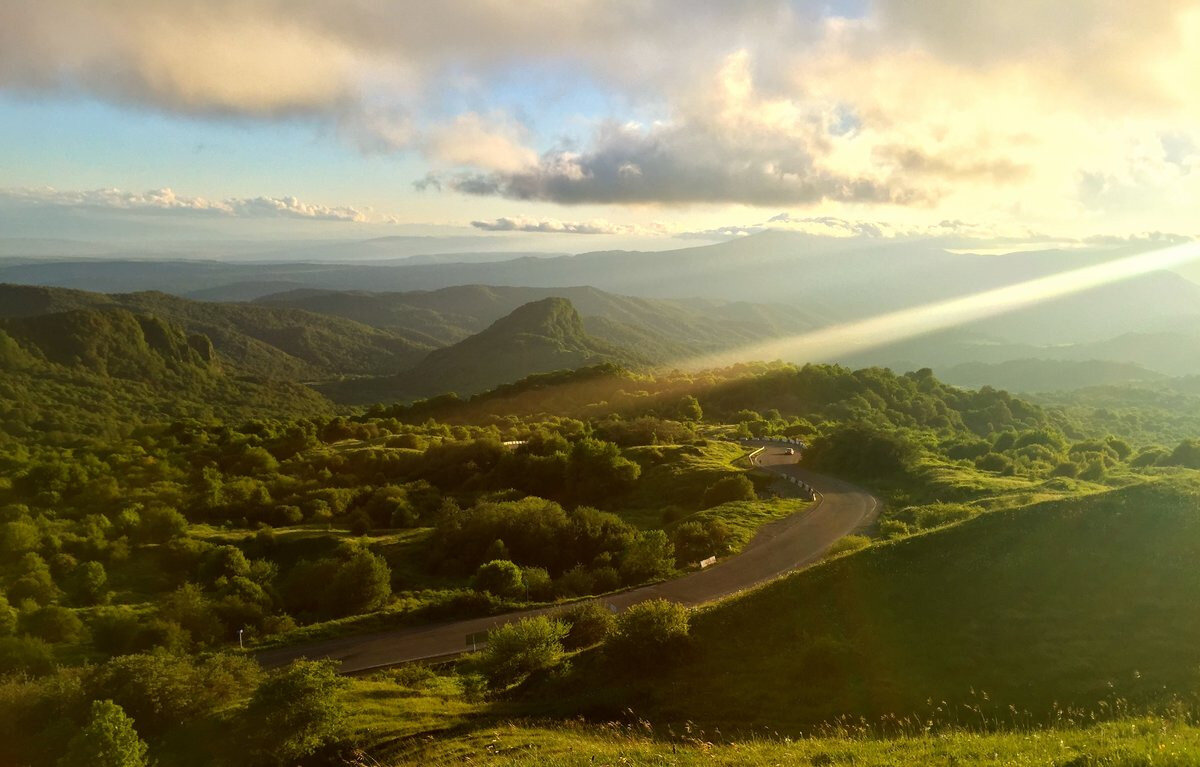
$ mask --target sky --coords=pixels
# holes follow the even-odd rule
[[[1195,237],[1200,196],[1200,0],[1037,0],[744,0],[443,0],[437,3],[361,0],[16,0],[0,3],[0,237],[135,240],[361,239],[388,236],[476,236],[490,248],[574,252],[615,247],[669,248],[778,228],[838,237],[934,237],[982,249]]]

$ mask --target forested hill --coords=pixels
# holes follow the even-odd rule
[[[473,394],[535,374],[574,369],[609,362],[639,367],[649,364],[649,360],[587,334],[580,315],[570,301],[560,298],[548,298],[521,306],[483,331],[451,346],[435,350],[413,369],[392,377],[350,382],[328,389],[335,399],[354,402],[409,399],[448,393]]]
[[[120,309],[78,309],[33,317],[0,319],[0,441],[30,437],[54,441],[57,433],[72,441],[82,434],[106,440],[148,422],[190,417],[203,420],[295,417],[329,414],[330,404],[306,386],[278,381],[253,380],[237,376],[222,366],[210,340],[202,334],[189,334],[173,322]]]
[[[806,306],[734,302],[711,299],[658,299],[624,296],[585,286],[553,288],[464,285],[428,291],[388,292],[297,290],[259,298],[258,304],[279,307],[290,307],[344,318],[428,340],[435,345],[451,344],[483,329],[524,304],[555,296],[569,300],[581,314],[586,332],[624,347],[636,343],[638,349],[662,362],[762,340],[763,336],[778,336],[812,329],[826,321]]]
[[[188,332],[206,335],[223,360],[240,373],[276,379],[307,381],[348,374],[388,374],[414,365],[433,345],[407,338],[401,333],[367,326],[344,318],[321,315],[294,308],[259,305],[205,303],[156,292],[109,294],[32,286],[0,285],[0,317],[32,317],[78,309],[125,309],[133,313],[155,316],[178,324]]]

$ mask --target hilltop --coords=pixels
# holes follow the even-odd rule
[[[488,328],[453,345],[433,351],[415,367],[395,377],[349,382],[329,389],[335,398],[350,401],[377,401],[381,399],[410,399],[446,393],[473,394],[535,374],[586,367],[608,362],[638,365],[646,364],[646,360],[588,334],[577,310],[567,299],[554,297],[528,303],[492,323]]]

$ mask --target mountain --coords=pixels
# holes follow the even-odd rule
[[[1155,373],[1135,364],[1111,362],[1098,360],[1078,361],[1035,359],[1023,359],[994,364],[980,363],[965,363],[936,371],[939,378],[948,383],[969,388],[979,388],[986,385],[1016,392],[1037,392],[1066,391],[1088,387],[1152,383],[1166,378],[1160,373]]]
[[[260,298],[257,303],[269,306],[288,307],[341,317],[438,345],[456,342],[481,330],[523,304],[550,297],[566,297],[581,314],[587,332],[616,345],[642,350],[645,356],[664,362],[752,343],[765,337],[806,331],[822,324],[821,317],[804,305],[756,304],[710,299],[651,299],[623,296],[584,286],[555,288],[467,285],[435,290],[387,293],[305,290],[292,291]]]
[[[256,376],[299,381],[313,380],[348,374],[388,374],[414,365],[433,345],[341,318],[285,307],[197,302],[160,292],[109,294],[32,286],[0,285],[0,317],[29,317],[75,309],[118,308],[175,322],[189,333],[207,335],[221,358],[237,371]]]
[[[359,263],[48,261],[0,264],[0,280],[120,291],[153,289],[208,298],[246,298],[275,293],[260,303],[341,317],[392,335],[415,347],[410,363],[425,349],[460,341],[524,302],[560,294],[576,303],[589,333],[619,345],[636,344],[657,358],[670,360],[698,353],[727,350],[746,342],[964,297],[1076,269],[1100,265],[1139,252],[1135,247],[1082,250],[1051,250],[993,255],[950,252],[939,241],[836,239],[781,232],[766,232],[719,243],[659,252],[604,251],[568,256],[522,256],[501,261],[416,263],[402,258]],[[1045,296],[1038,303],[941,333],[861,353],[832,355],[831,360],[853,364],[894,364],[912,368],[1035,358],[1129,362],[1172,375],[1200,373],[1200,365],[1171,351],[1170,342],[1146,347],[1116,342],[1106,349],[1091,348],[1128,334],[1176,336],[1193,347],[1200,344],[1200,286],[1171,271],[1150,271],[1079,293]],[[380,374],[357,363],[342,366],[355,374]],[[317,361],[315,374],[332,367]],[[398,352],[393,371],[405,363]],[[608,300],[620,293],[625,305]],[[280,295],[277,288],[297,288]]]
[[[570,301],[560,297],[551,297],[528,303],[492,323],[488,328],[453,345],[433,351],[416,366],[396,376],[345,382],[325,389],[334,399],[355,402],[411,399],[453,392],[460,395],[474,394],[536,374],[573,369],[611,362],[635,366],[647,365],[646,359],[587,334],[581,317]]]
[[[120,308],[70,310],[26,317],[0,319],[0,444],[9,439],[55,440],[60,433],[69,442],[84,434],[107,440],[120,439],[140,424],[187,418],[198,420],[307,417],[330,414],[330,403],[308,387],[293,383],[248,379],[226,370],[209,338],[156,316],[136,314]]]

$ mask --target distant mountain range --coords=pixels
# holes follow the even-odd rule
[[[14,287],[0,288],[0,317],[108,305],[172,320],[190,332],[207,335],[222,358],[243,371],[300,381],[394,376],[414,370],[432,351],[464,341],[525,304],[557,296],[573,303],[586,335],[613,348],[637,351],[630,358],[656,365],[680,364],[694,357],[892,311],[970,295],[1131,254],[1132,248],[1097,251],[1049,251],[993,256],[950,253],[930,242],[833,240],[777,231],[714,244],[663,252],[616,251],[487,261],[494,253],[376,260],[370,263],[229,263],[210,261],[0,261],[0,281],[112,291],[113,295],[50,292],[35,300]],[[1200,286],[1173,272],[1153,271],[1113,284],[1065,296],[955,328],[862,352],[831,353],[825,361],[908,369],[931,367],[942,373],[973,362],[1007,367],[949,372],[951,381],[989,374],[1017,389],[1146,379],[1155,375],[1200,375]],[[294,252],[317,260],[350,251],[336,244]],[[362,253],[385,252],[390,244],[371,241],[361,246]],[[1095,361],[1119,366],[1080,365]]]

